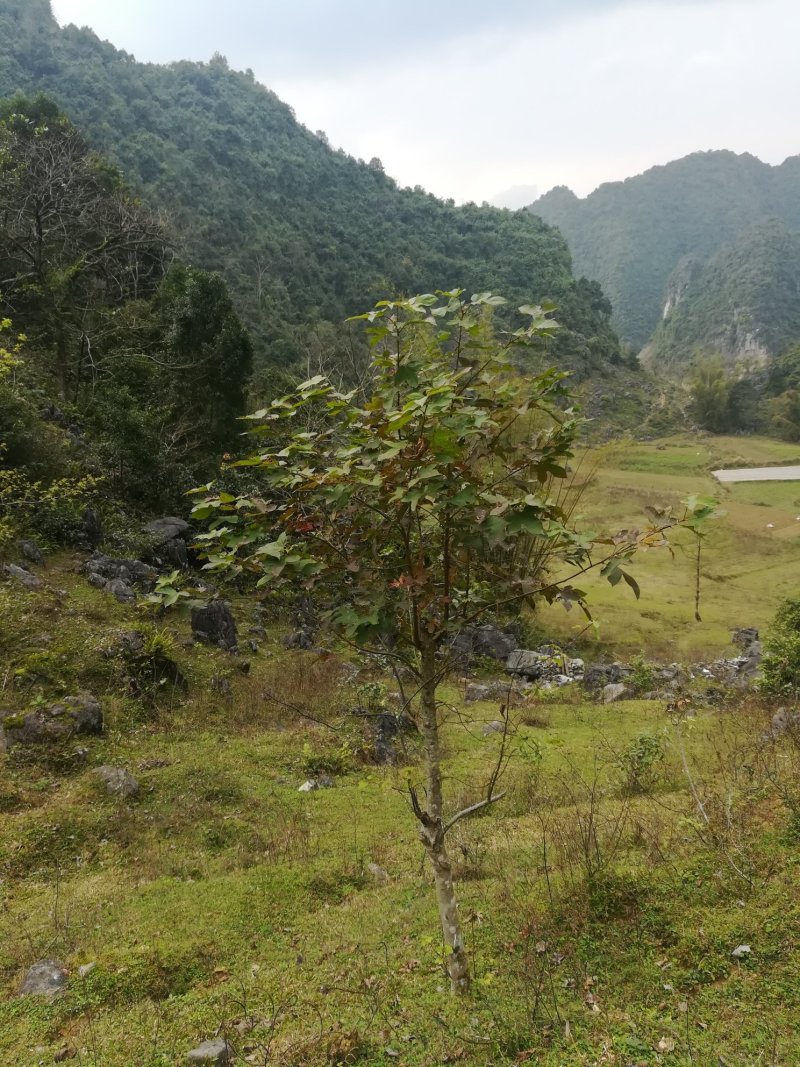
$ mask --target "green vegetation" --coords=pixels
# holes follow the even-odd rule
[[[86,30],[59,27],[43,2],[32,19],[28,0],[0,0],[0,94],[48,92],[97,149],[113,160],[152,208],[166,211],[182,258],[224,277],[256,342],[259,392],[271,391],[274,374],[299,367],[332,373],[353,360],[353,342],[340,323],[383,297],[444,287],[503,292],[515,305],[552,300],[558,304],[564,328],[553,346],[556,361],[585,373],[619,358],[619,345],[609,324],[610,308],[597,283],[573,279],[569,253],[561,234],[530,215],[441,201],[419,189],[400,189],[375,159],[366,165],[330,148],[323,134],[314,134],[297,123],[290,108],[246,73],[234,73],[219,55],[208,63],[140,64]]]
[[[621,595],[590,575],[583,584],[599,625],[597,631],[558,606],[539,609],[539,628],[550,635],[575,642],[591,658],[620,657],[627,660],[643,651],[665,662],[691,662],[731,654],[730,629],[753,626],[766,631],[786,589],[800,587],[800,488],[796,482],[718,484],[710,472],[718,468],[800,463],[800,446],[760,437],[682,435],[650,442],[620,441],[590,454],[576,469],[576,485],[583,488],[577,511],[584,529],[609,529],[623,517],[634,526],[651,522],[650,509],[677,504],[687,494],[717,497],[725,516],[706,525],[701,576],[701,624],[694,620],[696,545],[691,535],[678,533],[673,539],[674,557],[665,560],[659,553],[639,553],[631,569],[643,591],[638,611],[629,595]]]
[[[712,343],[739,354],[748,339],[774,355],[800,335],[797,319],[797,235],[800,230],[797,189],[800,184],[800,157],[792,157],[776,168],[764,164],[751,155],[717,151],[694,154],[621,182],[604,184],[582,201],[565,188],[553,189],[529,209],[565,233],[577,271],[599,281],[614,307],[614,322],[623,340],[641,350],[655,333],[670,360],[687,363],[697,346]],[[670,312],[663,326],[659,327],[666,310]]]
[[[73,540],[86,505],[102,502],[105,513],[170,506],[189,487],[216,467],[222,454],[238,442],[237,416],[243,414],[253,347],[220,277],[175,263],[161,221],[135,200],[114,168],[90,150],[82,137],[46,98],[0,105],[0,274],[5,282],[0,297],[0,523],[7,541],[12,525],[19,531],[34,530],[49,543]]]
[[[737,362],[762,364],[768,356],[778,356],[800,337],[800,233],[790,231],[778,220],[771,220],[745,230],[730,244],[723,247],[704,263],[696,261],[682,264],[668,283],[668,311],[657,326],[648,349],[648,359],[653,365],[666,369],[682,365],[697,351],[711,351],[721,354],[729,365]]]
[[[781,603],[764,644],[763,677],[761,684],[765,692],[794,699],[800,687],[800,599],[795,597],[787,599]]]
[[[604,1058],[672,1067],[711,1062],[754,1063],[765,1048],[779,1064],[799,1057],[796,938],[800,935],[796,845],[783,799],[800,769],[791,738],[759,748],[771,712],[752,702],[722,713],[699,705],[696,720],[670,720],[662,702],[631,701],[608,709],[563,692],[514,712],[515,751],[505,783],[508,794],[489,816],[460,823],[453,840],[475,990],[466,1002],[448,997],[432,899],[403,793],[412,767],[376,767],[360,753],[351,707],[355,700],[335,657],[282,650],[275,629],[246,677],[227,654],[199,645],[186,650],[180,623],[170,646],[189,682],[188,692],[170,691],[148,710],[121,687],[104,652],[115,633],[142,622],[54,559],[47,573],[50,590],[21,596],[0,589],[5,657],[15,679],[4,695],[20,708],[87,685],[103,695],[108,728],[82,763],[66,750],[5,756],[0,781],[0,985],[0,1051],[24,1067],[77,1051],[85,1062],[111,1067],[166,1067],[222,1027],[243,1060],[309,1067],[345,1062],[433,1067],[451,1062],[477,1067],[527,1062],[573,1067]],[[491,703],[463,706],[457,685],[443,690],[454,712],[444,726],[445,772],[459,800],[478,786],[498,743],[480,731],[498,712]],[[43,956],[60,959],[71,969],[68,992],[51,1002],[12,996],[24,967]],[[140,781],[140,798],[127,802],[99,791],[93,769],[103,763],[128,766]],[[302,795],[296,789],[308,771],[307,754],[337,770],[336,787]],[[292,716],[280,699],[315,709],[319,724]],[[688,786],[681,752],[711,823],[704,824]],[[653,760],[642,738],[662,739],[664,755]],[[210,685],[221,674],[232,681],[230,698]],[[637,768],[632,789],[619,763]],[[350,738],[348,761],[340,760],[343,736]],[[751,954],[731,955],[743,943]]]

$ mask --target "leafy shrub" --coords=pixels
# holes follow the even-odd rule
[[[772,694],[795,694],[800,688],[800,596],[785,599],[777,610],[772,626],[764,641],[764,655],[761,666],[762,672],[761,689]]]
[[[631,672],[627,680],[630,686],[638,693],[648,692],[654,689],[656,684],[655,667],[646,661],[644,655],[640,653],[631,660]]]
[[[658,775],[659,766],[665,758],[665,752],[663,739],[655,735],[643,733],[636,736],[628,746],[618,757],[616,761],[618,767],[624,775],[624,787],[627,792],[633,794],[648,792],[654,785]]]

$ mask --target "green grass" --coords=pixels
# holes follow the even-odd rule
[[[585,619],[558,606],[542,609],[537,625],[555,638],[579,640],[593,654],[626,657],[643,650],[666,661],[694,662],[730,652],[730,629],[742,626],[766,627],[780,600],[800,585],[800,483],[751,483],[720,485],[709,472],[720,467],[798,461],[799,446],[758,438],[707,437],[677,437],[650,443],[629,442],[606,447],[584,461],[582,471],[595,461],[599,467],[586,487],[579,508],[585,529],[606,531],[634,527],[643,528],[650,522],[647,507],[675,506],[692,493],[716,497],[725,514],[711,525],[703,545],[700,624],[694,618],[695,545],[685,534],[674,539],[675,554],[658,550],[640,554],[631,568],[643,591],[638,603],[626,587],[611,588],[600,576],[590,575],[579,582],[589,593],[589,605],[600,630],[587,630]]]
[[[696,720],[681,729],[694,782],[715,822],[711,838],[699,823],[681,763],[676,730],[661,702],[630,701],[606,707],[588,702],[579,691],[547,695],[520,710],[506,797],[489,815],[459,824],[451,840],[460,900],[474,963],[474,994],[462,1003],[446,992],[433,893],[407,800],[407,780],[419,780],[417,767],[376,768],[359,756],[359,727],[338,713],[353,697],[335,685],[336,661],[282,651],[275,631],[245,677],[231,657],[202,647],[185,648],[186,625],[173,621],[178,659],[191,689],[150,706],[132,698],[105,652],[116,629],[136,626],[137,618],[56,562],[47,577],[65,596],[0,591],[7,679],[1,702],[11,710],[87,686],[104,699],[107,735],[88,742],[88,764],[52,752],[0,760],[0,1062],[33,1067],[67,1047],[89,1065],[153,1067],[183,1063],[188,1050],[221,1028],[232,1037],[241,1064],[500,1065],[528,1062],[557,1067],[599,1063],[694,1064],[800,1062],[799,856],[779,789],[751,757],[768,713],[754,705],[721,713],[698,703]],[[445,732],[447,790],[453,806],[479,798],[500,740],[480,730],[498,711],[491,703],[463,706],[456,683],[442,693],[454,710]],[[642,732],[663,738],[667,753],[652,794],[627,796],[617,758]],[[53,956],[70,967],[70,991],[50,1004],[15,997],[20,975],[36,959]],[[141,783],[139,799],[120,802],[101,793],[91,770],[104,762],[129,767]],[[266,701],[267,689],[309,701],[318,715],[344,727],[347,741]],[[304,795],[296,791],[316,760],[340,765],[335,788]],[[780,788],[797,773],[797,752],[779,753]],[[230,676],[234,698],[225,701],[209,684],[219,675]],[[752,944],[753,956],[739,963],[729,953],[740,943]],[[389,882],[376,882],[370,862],[387,870]]]

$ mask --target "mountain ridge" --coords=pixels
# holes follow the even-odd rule
[[[527,208],[562,230],[569,244],[576,270],[600,282],[614,307],[613,321],[624,340],[640,349],[650,340],[662,316],[669,279],[681,261],[689,254],[706,260],[752,225],[777,217],[789,230],[800,230],[800,156],[788,156],[781,164],[766,164],[749,152],[738,154],[728,150],[697,152],[619,182],[605,183],[583,199],[564,186],[557,186]]]

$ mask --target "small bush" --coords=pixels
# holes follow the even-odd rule
[[[646,661],[643,654],[640,653],[631,660],[631,672],[627,679],[628,684],[633,688],[636,693],[650,692],[655,688],[656,684],[655,667]]]
[[[785,599],[777,610],[772,626],[764,642],[764,655],[761,665],[762,675],[761,686],[762,690],[771,694],[796,694],[800,688],[800,596]]]
[[[664,743],[662,738],[649,734],[639,734],[617,758],[617,765],[624,775],[624,788],[626,792],[633,794],[645,793],[652,789],[657,779],[659,768],[665,757]]]

